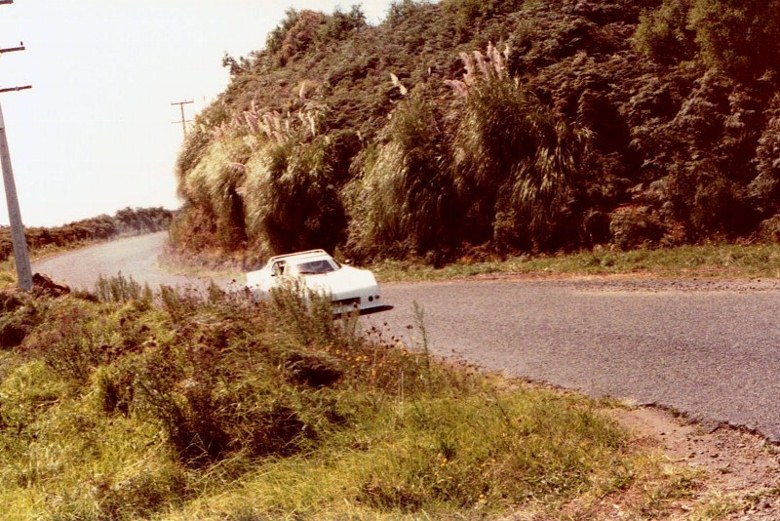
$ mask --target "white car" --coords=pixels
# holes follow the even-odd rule
[[[340,264],[322,249],[319,249],[271,257],[263,268],[246,274],[247,286],[257,297],[264,298],[272,289],[287,284],[293,286],[296,281],[300,281],[308,289],[329,297],[334,305],[334,312],[341,313],[355,310],[364,311],[381,307],[382,303],[378,283],[371,271]]]

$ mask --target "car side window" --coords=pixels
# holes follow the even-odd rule
[[[285,264],[282,260],[273,264],[272,267],[271,271],[273,276],[282,275],[284,275],[285,271]]]

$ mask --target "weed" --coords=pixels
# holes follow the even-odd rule
[[[117,276],[106,278],[100,275],[95,285],[95,293],[99,300],[103,302],[126,302],[136,300],[151,301],[151,290],[147,283],[144,287],[130,277],[123,276],[120,272]]]
[[[80,386],[86,383],[92,371],[104,361],[110,346],[106,324],[98,318],[97,320],[84,308],[72,301],[56,308],[46,316],[41,327],[36,329],[30,337],[26,339],[24,346],[25,351],[36,354],[60,376]]]

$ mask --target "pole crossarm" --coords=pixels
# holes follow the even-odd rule
[[[0,54],[4,53],[22,51],[26,50],[26,48],[23,43],[24,42],[20,42],[19,46],[15,47],[5,48],[0,48]]]
[[[30,89],[33,87],[30,85],[25,85],[27,86],[23,86],[4,88],[0,88],[0,93],[9,92],[21,91],[22,90]]]

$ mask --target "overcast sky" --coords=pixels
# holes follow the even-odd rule
[[[279,24],[288,8],[319,10],[331,14],[336,6],[347,12],[352,4],[361,4],[370,24],[385,18],[391,0],[340,1],[336,0],[17,0],[11,5],[0,5],[0,48],[16,47],[23,40],[26,51],[0,54],[0,89],[31,84],[33,89],[0,95],[23,221],[27,226],[52,226],[115,211],[125,207],[161,206],[172,209],[178,207],[173,169],[182,138],[179,108],[171,102],[193,100],[185,109],[188,120],[214,99],[227,86],[228,73],[220,64],[225,53],[239,57],[263,47],[267,33]],[[0,198],[0,226],[9,223],[4,192]]]

